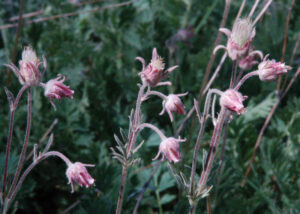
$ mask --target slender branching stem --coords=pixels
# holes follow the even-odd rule
[[[237,59],[233,61],[232,71],[230,83],[230,88],[233,88],[235,83],[236,72],[237,72],[238,59]]]
[[[227,52],[225,52],[220,61],[213,75],[207,84],[203,92],[203,95],[206,94],[209,89],[213,83],[217,76],[217,75],[222,67],[224,63],[226,58],[227,58]],[[195,106],[193,106],[189,111],[184,119],[180,124],[176,132],[175,137],[178,137],[181,131],[188,120],[193,114],[195,110]]]
[[[123,166],[122,171],[122,177],[120,191],[118,199],[117,207],[116,212],[116,214],[120,214],[121,212],[123,200],[125,188],[127,176],[128,166]]]
[[[251,72],[245,75],[238,83],[235,87],[234,89],[237,90],[239,90],[241,86],[242,86],[245,81],[251,77],[256,76],[258,75],[258,71],[254,71],[252,72]]]
[[[146,83],[143,83],[140,87],[136,104],[136,109],[135,109],[133,121],[130,122],[132,126],[130,135],[127,150],[127,156],[129,157],[131,153],[132,148],[134,148],[135,141],[139,130],[138,129],[139,124],[140,126],[141,114],[141,104],[143,100],[142,99],[144,95],[145,88],[147,87]],[[123,165],[122,170],[122,174],[120,191],[119,193],[116,211],[116,214],[120,214],[122,209],[123,200],[127,177],[128,167],[128,165]]]
[[[161,140],[165,140],[167,137],[155,126],[149,123],[142,123],[139,127],[138,125],[138,130],[140,131],[145,128],[147,127],[148,128],[152,129],[154,131],[160,136]]]
[[[156,91],[148,91],[147,93],[146,91],[145,98],[147,98],[147,96],[154,95],[159,97],[164,100],[168,99],[167,98],[167,96],[160,92]]]
[[[208,116],[210,107],[211,99],[211,95],[214,93],[220,93],[220,91],[216,89],[210,89],[208,93],[206,99],[204,108],[204,112],[201,119],[201,127],[199,132],[198,135],[194,149],[193,157],[191,174],[190,181],[191,185],[190,186],[190,194],[194,196],[195,179],[196,166],[198,153],[200,147],[200,143],[203,135],[204,133],[206,121]],[[191,204],[191,206],[194,206],[194,204]]]
[[[26,153],[28,143],[30,135],[31,125],[31,98],[31,89],[29,86],[28,90],[28,94],[27,115],[27,124],[25,136],[22,150],[20,156],[16,171],[14,176],[12,184],[9,190],[8,197],[10,197],[15,188],[16,185],[21,172],[24,160]]]
[[[240,18],[244,8],[246,1],[247,0],[243,0],[243,1],[240,7],[235,20],[239,19]]]
[[[259,14],[256,18],[253,23],[253,26],[256,24],[266,11],[272,2],[272,0],[269,0],[265,5]]]
[[[248,18],[251,18],[255,11],[255,10],[257,7],[260,1],[261,0],[256,0],[254,5],[253,5],[251,10],[248,16]]]
[[[200,179],[198,185],[197,189],[199,194],[203,191],[206,185],[208,177],[210,173],[212,166],[213,161],[215,156],[216,151],[220,138],[226,115],[226,111],[228,111],[223,107],[222,106],[221,110],[220,114],[219,114],[216,126],[215,126],[211,140],[210,146],[207,158],[205,162],[203,171],[202,171]]]
[[[286,21],[284,35],[282,50],[281,62],[283,63],[284,61],[286,50],[288,36],[288,32],[289,28],[290,18],[293,6],[295,2],[295,0],[292,0],[291,5],[290,5]],[[281,75],[278,79],[277,84],[277,92],[280,93],[281,83],[282,76],[281,78]]]
[[[7,176],[8,164],[9,159],[10,155],[10,151],[12,138],[14,121],[14,117],[15,111],[18,105],[20,99],[24,91],[26,90],[27,86],[23,86],[20,90],[13,104],[10,108],[10,121],[9,125],[8,138],[6,150],[5,160],[4,171],[3,180],[3,184],[2,188],[3,198],[5,198],[5,193]]]
[[[24,172],[20,178],[15,189],[13,191],[9,199],[8,205],[13,201],[15,197],[27,176],[33,169],[33,168],[41,162],[49,157],[53,156],[58,157],[63,160],[66,164],[68,166],[70,166],[72,163],[66,156],[59,152],[55,151],[50,151],[39,156],[32,162]],[[8,208],[9,207],[5,208],[8,209]]]

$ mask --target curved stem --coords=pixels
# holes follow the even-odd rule
[[[10,106],[10,121],[9,125],[8,138],[6,150],[5,162],[4,167],[3,184],[2,188],[3,198],[5,198],[6,181],[7,177],[8,163],[10,155],[10,151],[12,138],[13,128],[14,122],[14,118],[15,110],[17,107],[20,99],[23,93],[27,88],[27,86],[23,86],[18,93],[18,94],[15,101],[14,100],[13,106]]]
[[[256,18],[253,23],[253,26],[257,23],[262,16],[268,8],[272,2],[272,0],[269,0],[265,5],[259,14]]]
[[[133,121],[130,121],[132,126],[127,149],[127,156],[129,157],[131,153],[132,148],[134,148],[134,147],[136,136],[138,132],[138,128],[136,128],[140,125],[141,115],[141,107],[142,99],[144,95],[144,91],[147,86],[147,85],[143,83],[142,87],[141,85],[140,87],[136,104]],[[116,211],[116,214],[120,214],[121,212],[123,201],[124,194],[126,183],[128,168],[128,166],[127,165],[123,165],[122,170],[122,174],[120,191],[119,193]]]
[[[163,133],[162,131],[161,131],[155,126],[149,123],[145,123],[141,124],[138,128],[139,132],[140,131],[145,128],[147,127],[148,128],[152,129],[154,131],[160,136],[161,140],[165,140],[167,138]]]
[[[201,127],[199,131],[194,149],[193,157],[191,174],[190,181],[191,185],[190,186],[190,194],[193,195],[194,195],[194,189],[195,177],[197,158],[198,152],[200,147],[200,143],[203,135],[204,134],[205,126],[209,111],[211,99],[212,92],[213,93],[220,90],[215,89],[211,89],[208,93],[206,99],[204,110],[202,118]]]
[[[230,83],[230,88],[233,88],[235,84],[236,72],[237,72],[238,58],[237,59],[233,61],[232,71]]]
[[[9,202],[7,203],[11,203],[14,199],[24,181],[27,176],[33,169],[33,168],[43,160],[47,159],[48,157],[55,156],[61,158],[66,164],[68,166],[73,163],[66,157],[66,156],[59,152],[55,151],[51,151],[46,153],[40,156],[29,165],[29,166],[24,172],[20,178],[16,187],[12,193],[10,198],[8,198]]]
[[[28,110],[27,121],[26,133],[25,135],[24,142],[20,157],[17,167],[16,173],[15,173],[13,181],[8,194],[8,197],[10,197],[16,185],[22,169],[22,167],[26,152],[29,139],[30,135],[31,123],[31,88],[28,88],[28,101],[27,112]]]
[[[226,115],[226,111],[228,111],[224,108],[221,108],[221,111],[218,118],[217,124],[215,128],[212,136],[209,150],[207,158],[205,162],[204,168],[201,174],[200,180],[198,184],[198,192],[201,193],[207,182],[208,177],[210,173],[212,166],[212,165],[216,151],[219,141],[221,135],[222,127],[223,127]]]
[[[155,95],[163,99],[164,100],[168,99],[167,98],[167,96],[160,92],[156,91],[148,91],[145,95],[146,97],[150,95]]]
[[[251,72],[245,75],[239,82],[235,87],[234,89],[238,91],[239,89],[245,81],[251,77],[256,76],[258,75],[258,71],[254,71],[252,72]]]

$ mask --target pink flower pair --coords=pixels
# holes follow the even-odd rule
[[[42,74],[46,69],[47,65],[45,57],[43,57],[43,62],[44,70],[42,73],[39,69],[39,66],[42,64],[38,58],[35,51],[30,47],[26,47],[22,53],[22,58],[19,62],[19,69],[13,64],[7,64],[6,66],[10,68],[18,78],[22,85],[26,85],[30,87],[35,86],[42,86],[45,91],[45,95],[50,101],[55,110],[56,107],[53,101],[55,99],[59,100],[66,97],[69,98],[73,98],[74,91],[67,86],[63,84],[65,79],[60,73],[57,78],[53,79],[49,81],[45,84],[41,82]]]

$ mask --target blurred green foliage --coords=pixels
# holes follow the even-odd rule
[[[140,63],[135,61],[135,56],[142,56],[149,62],[153,46],[157,47],[160,55],[164,57],[167,67],[177,64],[181,67],[169,76],[174,85],[168,89],[161,89],[166,93],[178,93],[188,91],[189,95],[183,99],[188,111],[192,106],[192,99],[198,95],[205,69],[209,59],[222,17],[225,1],[171,0],[134,0],[132,4],[127,6],[102,10],[95,13],[82,13],[76,16],[47,21],[23,26],[18,45],[17,61],[24,46],[29,45],[36,49],[39,56],[45,55],[48,62],[48,68],[44,76],[43,82],[61,73],[68,78],[67,82],[75,92],[74,100],[64,100],[57,104],[58,111],[54,111],[40,88],[34,89],[32,134],[30,140],[29,150],[37,143],[56,117],[59,121],[54,130],[55,138],[52,149],[64,152],[71,160],[97,164],[90,172],[96,180],[96,187],[88,190],[81,188],[71,195],[65,174],[65,164],[56,159],[49,159],[40,164],[26,180],[16,200],[17,213],[61,213],[74,203],[79,204],[70,212],[79,214],[92,213],[114,213],[120,185],[121,167],[118,162],[112,159],[109,148],[116,145],[112,134],[119,133],[120,127],[126,130],[128,126],[128,116],[135,103],[138,89]],[[210,200],[213,213],[300,213],[300,167],[299,163],[300,149],[300,103],[298,85],[298,80],[276,112],[264,136],[250,176],[244,188],[239,187],[246,169],[259,131],[274,102],[275,83],[262,83],[256,78],[252,78],[240,90],[249,97],[247,105],[248,111],[230,123],[222,175],[218,174],[219,158],[215,160],[214,169],[208,182],[214,186]],[[164,162],[160,167],[149,186],[142,201],[139,213],[157,213],[161,205],[165,213],[187,213],[188,203]],[[257,33],[254,42],[255,48],[271,54],[271,58],[280,60],[285,22],[290,0],[274,0],[270,8],[256,29]],[[131,213],[136,202],[137,195],[152,172],[151,163],[158,149],[159,138],[149,131],[143,131],[140,138],[147,141],[139,152],[142,162],[129,170],[123,209],[124,213]],[[25,1],[24,13],[42,9],[44,17],[109,5],[119,2],[111,1],[76,6],[67,1],[54,0],[50,1]],[[158,117],[161,107],[161,100],[154,98],[143,104],[144,120],[156,124],[170,137],[183,118],[178,115],[172,125],[167,116]],[[24,96],[16,113],[13,140],[13,153],[10,161],[9,172],[10,180],[17,161],[24,135],[26,123],[26,100]],[[3,172],[3,163],[8,127],[8,105],[4,91],[0,91],[1,114],[0,129],[0,172]],[[1,30],[0,45],[0,64],[9,63],[12,53],[16,28]],[[287,53],[285,59],[289,61],[300,27],[300,4],[296,3],[292,13],[288,37]],[[0,25],[7,24],[10,17],[17,16],[19,11],[19,1],[5,0],[0,3]],[[182,146],[183,163],[177,166],[189,177],[193,149],[198,129],[198,125],[190,141]],[[213,86],[224,90],[228,86],[232,63],[228,59]],[[8,81],[6,68],[2,66],[1,85],[8,87],[15,95],[21,87],[13,74]],[[194,36],[187,42],[172,40],[178,31],[188,27],[194,30]],[[241,1],[233,1],[226,26],[230,28]],[[207,149],[212,129],[209,125],[202,144],[202,149]],[[206,200],[201,200],[196,213],[206,213]],[[289,76],[293,74],[300,63],[300,53],[298,47],[293,70]],[[180,135],[189,137],[190,121]],[[252,2],[248,0],[244,11],[250,11]],[[201,172],[201,158],[199,154],[197,172]],[[218,53],[214,68],[220,58]],[[222,43],[227,42],[223,36]]]

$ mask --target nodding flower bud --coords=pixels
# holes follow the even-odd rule
[[[255,29],[250,19],[237,19],[234,24],[232,29],[232,33],[229,29],[225,28],[220,28],[219,30],[224,33],[228,38],[227,45],[226,49],[224,46],[220,45],[216,47],[214,52],[221,48],[225,48],[227,51],[229,56],[232,60],[236,60],[238,58],[242,57],[247,51],[255,35]]]
[[[39,85],[42,75],[42,74],[39,69],[40,64],[42,64],[40,60],[38,59],[36,54],[34,50],[30,47],[25,47],[25,48],[22,53],[22,58],[19,62],[19,69],[13,64],[5,64],[5,66],[9,67],[14,73],[18,78],[21,84],[24,85],[31,86],[35,86]],[[43,56],[43,60],[44,70],[46,69],[46,60]]]
[[[164,72],[165,66],[165,65],[162,58],[157,54],[157,51],[155,47],[153,50],[152,57],[152,59],[150,63],[146,68],[145,64],[145,60],[143,58],[139,57],[135,58],[138,60],[143,64],[143,68],[142,73],[141,71],[139,75],[141,76],[142,81],[146,83],[150,86],[155,86],[172,71],[178,67],[179,66],[174,66],[165,71]]]
[[[60,75],[59,73],[58,77],[49,81],[45,84],[43,85],[45,90],[44,94],[45,94],[46,97],[48,97],[51,103],[55,110],[56,110],[56,107],[53,101],[54,99],[58,99],[59,100],[62,98],[67,97],[72,99],[73,97],[74,91],[69,88],[69,86],[64,85],[63,82],[65,81],[65,77],[62,77],[61,73]]]
[[[80,187],[84,186],[87,188],[94,184],[95,180],[91,177],[86,168],[87,167],[94,167],[94,165],[89,164],[85,164],[78,162],[74,162],[76,163],[71,163],[68,167],[66,173],[66,175],[68,179],[68,184],[71,184],[72,190],[72,194],[74,191],[74,184],[77,183]]]
[[[255,58],[257,57],[255,56],[259,56],[262,61],[263,55],[261,51],[253,51],[251,52],[245,57],[240,60],[239,61],[239,67],[243,70],[249,70],[254,66],[252,65],[258,64],[258,62]]]
[[[39,70],[39,66],[41,63],[36,54],[34,50],[30,47],[26,47],[22,53],[22,60],[19,61],[19,68],[20,66],[19,75],[19,81],[24,85],[30,85],[30,86],[34,85],[38,85],[41,79],[41,74]]]
[[[231,35],[228,41],[227,46],[229,56],[234,60],[240,57],[246,53],[255,35],[255,28],[253,28],[252,22],[248,19],[239,19],[234,23]]]
[[[183,139],[178,139],[171,137],[164,139],[161,143],[160,142],[159,151],[155,158],[152,160],[155,160],[162,154],[163,161],[166,157],[170,162],[178,163],[181,159],[179,151],[179,142],[184,142],[187,140]]]
[[[259,78],[263,81],[270,81],[275,80],[278,76],[288,72],[288,70],[290,70],[293,68],[284,64],[286,63],[277,62],[274,60],[267,60],[267,59],[269,55],[266,55],[264,59],[258,66],[258,70]]]
[[[180,98],[179,97],[187,95],[187,93],[183,93],[185,94],[177,94],[179,95],[172,94],[168,95],[164,101],[163,102],[163,109],[160,115],[164,114],[164,113],[166,110],[169,116],[171,121],[173,121],[173,117],[172,112],[184,115],[185,113],[185,108]]]
[[[243,102],[247,97],[242,95],[242,94],[237,91],[233,89],[229,89],[222,93],[220,100],[220,104],[221,106],[226,108],[231,111],[235,112],[236,114],[240,114],[244,113],[246,109],[243,104]]]

